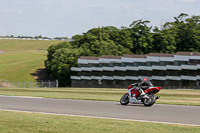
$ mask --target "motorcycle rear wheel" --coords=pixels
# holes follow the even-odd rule
[[[127,105],[129,102],[129,95],[127,94],[125,94],[121,97],[120,101],[121,105]]]
[[[156,99],[156,98],[154,94],[147,94],[148,98],[146,98],[143,100],[143,104],[146,106],[150,107],[151,106],[155,103]]]

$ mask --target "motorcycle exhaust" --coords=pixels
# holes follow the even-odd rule
[[[157,95],[156,100],[160,98],[160,96],[158,96]]]

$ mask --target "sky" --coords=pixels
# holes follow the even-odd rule
[[[0,0],[0,36],[12,35],[17,36],[36,36],[41,35],[44,37],[68,37],[70,38],[75,35],[85,33],[92,28],[96,28],[104,26],[114,26],[118,28],[122,26],[128,27],[133,21],[141,19],[144,20],[149,20],[151,26],[157,26],[159,27],[166,22],[170,22],[174,21],[174,17],[177,17],[181,13],[185,13],[191,16],[196,15],[200,15],[200,0]]]

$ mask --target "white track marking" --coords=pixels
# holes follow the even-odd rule
[[[200,125],[192,124],[175,123],[169,122],[152,121],[142,120],[126,119],[119,118],[105,117],[92,116],[80,115],[65,114],[57,113],[53,113],[39,112],[25,111],[17,110],[1,109],[0,110],[5,111],[19,112],[26,113],[37,113],[41,114],[54,115],[60,115],[69,116],[78,117],[93,118],[109,119],[114,120],[121,120],[128,121],[141,122],[154,123],[165,124],[176,125],[187,126],[191,126],[200,127]]]
[[[40,99],[44,99],[41,97],[37,97],[25,96],[16,96],[4,95],[0,95],[0,97],[11,97],[24,98],[29,98]]]

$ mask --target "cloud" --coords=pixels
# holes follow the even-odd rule
[[[195,2],[198,0],[178,0],[176,1],[183,2],[192,2],[190,3]]]
[[[47,0],[43,1],[43,4],[48,5],[50,4],[51,6],[52,2],[50,1]]]
[[[0,12],[5,13],[10,13],[19,14],[24,12],[21,10],[11,9],[8,8],[0,10]]]

